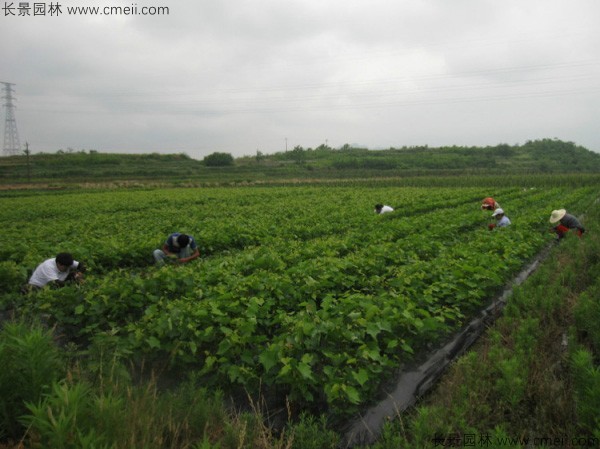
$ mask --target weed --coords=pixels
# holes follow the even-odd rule
[[[24,429],[17,419],[26,412],[25,402],[38,401],[44,393],[48,392],[53,382],[62,376],[64,368],[60,353],[53,343],[52,334],[38,325],[32,327],[20,322],[6,322],[0,332],[0,387],[0,435],[19,439]]]

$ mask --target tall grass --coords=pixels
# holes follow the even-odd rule
[[[24,429],[18,418],[27,412],[25,404],[28,401],[36,401],[45,393],[49,391],[53,382],[60,378],[64,372],[64,365],[60,352],[53,343],[51,333],[38,325],[31,327],[23,323],[5,323],[0,332],[0,438],[18,439],[22,434]]]
[[[160,388],[155,376],[136,384],[123,362],[124,356],[113,348],[97,348],[87,351],[85,357],[71,353],[71,363],[67,364],[66,352],[54,345],[52,330],[46,330],[41,326],[22,323],[5,323],[0,335],[0,446],[15,447],[66,449],[268,449],[300,449],[335,448],[340,440],[336,434],[328,430],[325,421],[308,415],[302,416],[297,424],[289,424],[277,431],[266,422],[264,411],[255,403],[249,410],[241,411],[225,407],[227,402],[221,393],[203,388],[201,380],[193,375],[172,389]]]

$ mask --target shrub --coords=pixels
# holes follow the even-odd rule
[[[234,159],[232,155],[228,153],[215,152],[207,156],[202,160],[206,166],[218,167],[216,166],[230,166],[234,165]]]

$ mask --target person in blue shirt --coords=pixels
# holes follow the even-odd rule
[[[199,257],[200,253],[196,243],[193,237],[189,235],[181,233],[172,233],[167,239],[161,249],[156,249],[153,254],[156,263],[160,266],[164,265],[166,258],[174,258],[178,263],[187,263]]]

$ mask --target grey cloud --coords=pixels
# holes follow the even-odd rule
[[[171,14],[161,17],[110,17],[0,18],[0,39],[15,43],[0,47],[3,69],[2,80],[16,83],[17,115],[20,133],[44,151],[77,146],[107,151],[186,151],[198,157],[211,150],[229,151],[238,155],[281,150],[286,137],[292,145],[317,146],[326,140],[334,146],[353,141],[374,147],[420,144],[441,145],[484,145],[546,137],[560,137],[600,151],[600,140],[589,117],[596,115],[600,91],[600,34],[595,23],[600,11],[600,4],[587,0],[575,3],[564,0],[505,1],[485,0],[366,1],[276,0],[202,1],[180,0],[167,3]],[[137,5],[159,4],[145,0]],[[85,3],[103,6],[100,0]]]

